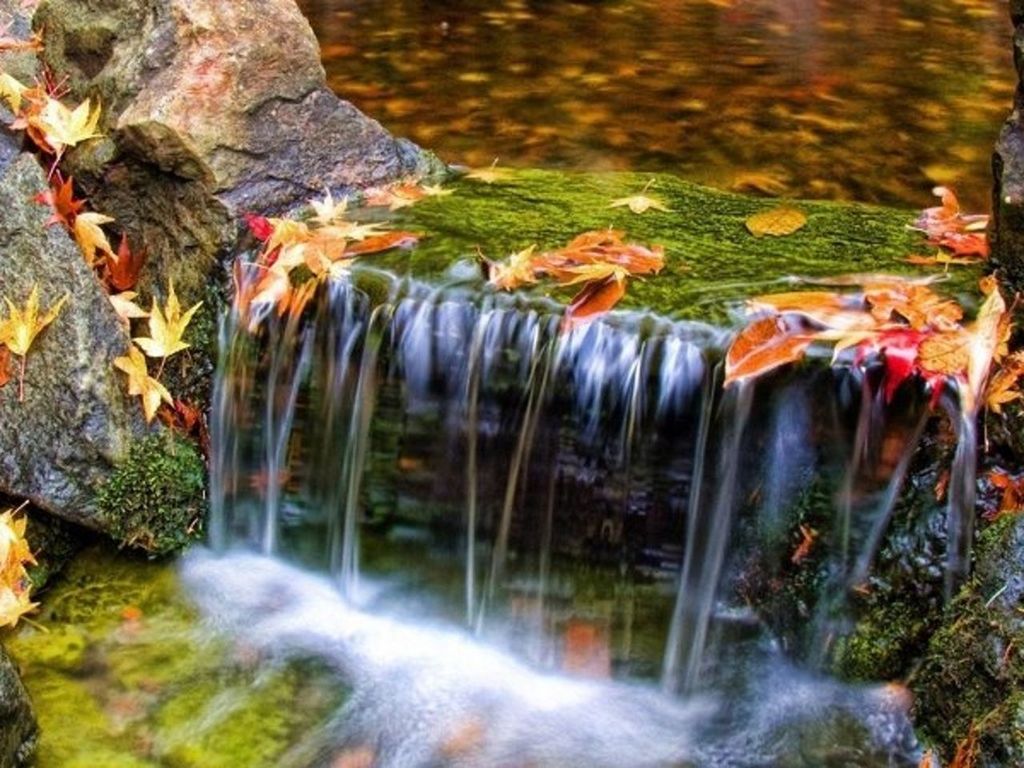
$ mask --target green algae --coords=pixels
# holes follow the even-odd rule
[[[204,632],[193,611],[180,594],[174,567],[98,547],[83,551],[49,593],[42,613],[7,641],[8,650],[19,665],[35,707],[41,730],[36,765],[40,768],[74,768],[87,766],[203,768],[280,765],[284,755],[340,705],[341,689],[331,676],[300,664],[282,666],[260,662]]]
[[[749,215],[775,207],[778,201],[736,195],[689,183],[668,175],[621,173],[580,173],[528,170],[507,172],[498,183],[489,184],[467,179],[453,181],[451,195],[431,197],[393,215],[393,224],[428,234],[414,250],[374,258],[373,263],[415,278],[444,282],[472,279],[478,251],[496,260],[535,244],[542,248],[558,248],[583,231],[612,227],[624,231],[631,241],[665,246],[667,266],[659,276],[632,280],[621,308],[646,309],[671,318],[720,322],[728,316],[728,305],[759,293],[789,289],[794,277],[821,278],[856,273],[922,274],[921,269],[906,264],[906,256],[928,249],[921,234],[908,228],[916,215],[911,211],[837,202],[803,201],[793,203],[808,215],[806,227],[786,237],[753,237],[744,226]],[[613,200],[639,192],[653,178],[651,193],[665,203],[671,212],[650,211],[639,216],[624,208],[609,208]],[[947,288],[952,293],[968,293],[977,272],[963,269],[950,273]],[[541,287],[528,292],[534,296],[550,295],[564,303],[572,292]]]

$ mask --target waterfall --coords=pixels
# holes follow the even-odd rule
[[[931,417],[919,393],[888,404],[871,372],[823,367],[775,374],[762,382],[721,387],[720,364],[728,334],[708,325],[619,312],[563,334],[552,306],[504,295],[481,296],[455,287],[440,289],[366,270],[326,285],[302,318],[268,315],[253,325],[228,317],[222,329],[222,358],[214,397],[210,540],[215,549],[241,547],[274,554],[332,574],[343,596],[357,605],[364,599],[363,576],[370,573],[380,589],[440,599],[443,614],[543,665],[582,664],[593,654],[596,670],[613,666],[660,679],[663,691],[686,694],[712,686],[729,664],[728,644],[756,623],[738,596],[753,561],[785,564],[794,549],[791,507],[813,492],[833,500],[813,535],[823,574],[801,657],[812,667],[824,665],[836,635],[844,631],[846,596],[867,578],[890,523],[913,457]],[[976,440],[974,421],[945,399],[959,435],[948,502],[948,593],[969,563]],[[663,615],[660,638],[637,637],[638,616]]]

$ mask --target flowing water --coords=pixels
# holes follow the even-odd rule
[[[414,0],[301,0],[321,42],[332,87],[393,131],[439,152],[446,161],[482,166],[497,158],[508,166],[671,172],[713,186],[773,195],[858,200],[923,208],[933,184],[953,184],[970,210],[985,210],[990,203],[990,150],[1011,102],[1015,79],[1007,8],[1000,0],[930,0],[845,2],[841,0],[611,0],[563,2],[464,0],[431,3]]]
[[[151,566],[93,551],[77,562],[40,617],[11,642],[44,723],[39,765],[52,766],[563,766],[917,766],[920,757],[904,688],[838,683],[829,673],[893,526],[907,522],[899,504],[919,445],[940,420],[911,385],[886,402],[879,371],[809,362],[756,382],[722,387],[722,357],[736,317],[728,300],[783,284],[850,271],[907,270],[901,259],[915,246],[902,212],[810,204],[807,229],[785,242],[752,241],[741,222],[763,204],[658,180],[673,216],[635,218],[607,203],[642,186],[646,177],[526,172],[493,187],[455,185],[456,195],[398,213],[393,224],[430,232],[423,245],[326,283],[302,317],[225,318],[213,406],[209,543],[174,566]],[[984,205],[982,161],[1010,93],[1003,10],[987,2],[912,3],[901,9],[821,2],[384,3],[303,2],[321,36],[335,85],[367,110],[456,161],[674,170],[724,187],[901,202],[918,201],[931,182],[958,180],[969,204]],[[472,260],[474,245],[494,256],[612,224],[669,249],[665,274],[631,286],[625,309],[566,334],[556,298],[537,290],[509,297],[484,289]],[[935,547],[916,553],[922,590],[942,601],[961,580],[970,556],[973,471],[977,436],[949,394],[941,404],[951,435],[953,471]],[[894,139],[880,161],[879,135]],[[81,720],[76,739],[62,723]],[[951,293],[972,280],[951,278]]]

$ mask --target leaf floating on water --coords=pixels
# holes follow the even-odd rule
[[[789,206],[780,206],[770,210],[761,212],[748,217],[745,223],[747,230],[756,237],[768,236],[777,237],[786,236],[794,233],[804,227],[807,222],[807,216],[799,209]]]

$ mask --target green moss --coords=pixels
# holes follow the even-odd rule
[[[975,574],[950,607],[942,627],[932,636],[925,662],[912,687],[916,696],[917,722],[923,735],[949,757],[972,726],[977,729],[981,754],[978,766],[1024,765],[1024,671],[1024,618],[1019,611],[1024,565],[1024,520],[1009,516],[984,529],[978,538]]]
[[[893,680],[902,678],[926,642],[928,623],[920,614],[919,606],[910,606],[902,602],[880,602],[858,622],[853,633],[837,642],[834,665],[837,672],[845,679],[864,681]]]
[[[726,304],[760,292],[783,289],[791,275],[819,277],[862,272],[919,273],[903,259],[923,246],[922,236],[908,229],[914,212],[834,202],[799,202],[809,219],[805,227],[791,236],[755,238],[744,228],[749,215],[773,207],[778,202],[727,193],[688,183],[667,175],[656,175],[652,193],[666,202],[672,213],[649,212],[639,216],[624,208],[608,208],[611,200],[639,192],[652,176],[648,174],[610,173],[574,173],[532,170],[511,172],[505,181],[491,185],[469,180],[453,183],[451,196],[430,198],[397,213],[395,225],[428,233],[416,249],[375,257],[373,263],[414,277],[445,282],[473,282],[477,248],[491,258],[502,258],[535,243],[542,248],[559,247],[584,230],[614,227],[625,231],[630,240],[666,246],[667,268],[657,277],[632,280],[622,307],[645,308],[674,318],[716,321],[726,317]],[[970,289],[976,273],[960,270],[947,287],[954,292]],[[566,299],[567,294],[539,286],[531,294]],[[376,215],[371,210],[359,213],[360,217]]]
[[[112,535],[126,545],[142,548],[153,554],[165,554],[181,548],[197,535],[205,505],[204,495],[206,472],[203,460],[193,444],[171,433],[148,436],[134,443],[126,460],[97,491],[97,507]]]

